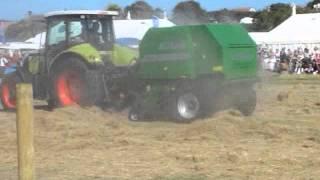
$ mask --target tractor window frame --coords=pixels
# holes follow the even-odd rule
[[[87,42],[89,42],[90,44],[90,39],[88,36],[89,32],[90,33],[89,21],[93,21],[91,23],[95,21],[99,23],[101,31],[99,35],[100,35],[99,39],[100,43],[98,44],[93,43],[91,42],[91,45],[95,46],[98,50],[103,50],[101,51],[110,50],[113,48],[113,44],[115,43],[115,35],[114,30],[113,17],[111,16],[106,16],[92,15],[88,15],[86,16],[87,26],[87,31],[86,29],[87,35]]]
[[[46,40],[46,45],[47,47],[51,47],[57,45],[58,45],[64,42],[67,42],[67,26],[66,19],[64,18],[51,18],[47,20],[47,35],[48,33]],[[61,23],[63,23],[64,24],[60,27],[63,27],[64,31],[60,33],[63,34],[63,39],[52,42],[52,33],[53,29],[52,27],[57,25]],[[62,30],[60,28],[56,30],[58,31]]]
[[[50,49],[51,47],[56,46],[63,44],[69,46],[76,43],[85,43],[87,42],[94,46],[99,50],[105,51],[108,50],[112,50],[113,46],[115,42],[115,36],[113,18],[112,16],[96,15],[69,15],[67,16],[61,16],[49,17],[47,20],[47,32],[48,34],[46,40],[46,47]],[[83,24],[85,29],[83,35],[83,41],[76,42],[72,42],[70,39],[70,22],[74,22],[78,21],[80,22],[84,20],[85,24]],[[63,22],[65,26],[64,27],[64,40],[62,40],[57,43],[52,43],[51,36],[52,31],[52,27],[57,21],[59,22]],[[88,38],[90,32],[88,24],[94,22],[94,21],[99,22],[100,26],[102,32],[100,32],[100,42],[102,43],[96,44],[95,44],[89,41],[89,36]],[[93,21],[91,22],[88,21]]]

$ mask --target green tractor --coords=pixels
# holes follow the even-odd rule
[[[32,83],[34,92],[34,98],[47,101],[50,106],[66,106],[74,104],[86,105],[90,105],[107,101],[111,101],[112,97],[119,97],[121,91],[109,81],[114,77],[122,77],[126,71],[128,65],[137,58],[137,51],[119,45],[115,45],[115,41],[113,25],[113,17],[117,15],[117,12],[106,11],[76,10],[78,11],[57,11],[46,14],[47,27],[46,42],[45,48],[39,52],[31,53],[24,61],[22,67],[18,67],[16,72],[5,77],[1,85],[1,100],[5,109],[15,109],[15,85],[20,82]]]
[[[245,115],[249,115],[254,111],[256,104],[256,93],[253,87],[256,81],[257,65],[256,45],[241,25],[211,24],[192,26],[179,26],[167,28],[153,28],[148,31],[141,42],[138,52],[128,48],[116,45],[114,41],[113,17],[117,13],[106,11],[82,11],[67,11],[55,12],[47,14],[47,27],[46,46],[43,52],[34,53],[27,57],[22,67],[18,68],[16,72],[6,77],[1,86],[1,100],[6,109],[15,109],[15,84],[21,82],[32,83],[34,91],[34,98],[47,101],[49,105],[54,107],[78,104],[82,106],[97,105],[104,105],[120,107],[130,106],[129,120],[149,119],[153,117],[167,116],[180,122],[187,122],[225,108],[237,108]]]

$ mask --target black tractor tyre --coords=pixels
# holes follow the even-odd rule
[[[5,76],[2,80],[0,88],[1,102],[4,110],[12,110],[16,109],[16,84],[21,83],[22,81],[21,77],[16,73],[12,73],[12,74]]]
[[[251,88],[252,89],[249,89],[243,90],[241,95],[237,98],[236,107],[244,116],[248,116],[252,115],[255,110],[257,102],[257,95],[255,90]]]
[[[169,106],[171,113],[170,113],[172,118],[173,118],[177,121],[175,122],[184,123],[188,123],[192,121],[196,118],[199,117],[201,110],[200,100],[198,96],[194,93],[191,91],[184,91],[182,92],[177,92],[170,98],[169,102]]]
[[[96,84],[98,82],[93,82],[89,80],[88,75],[89,70],[86,64],[80,59],[76,57],[68,57],[62,61],[58,61],[56,65],[53,68],[50,74],[51,78],[51,84],[52,88],[48,90],[52,92],[50,92],[50,98],[48,102],[49,106],[67,106],[77,104],[81,106],[90,106],[95,104],[97,98],[95,94],[96,91],[100,89],[93,87],[92,88],[92,84]]]
[[[129,108],[128,119],[131,121],[140,121],[145,119],[145,114],[143,106],[143,101],[141,96],[139,95],[135,95],[131,98],[133,98],[132,101],[131,107]]]

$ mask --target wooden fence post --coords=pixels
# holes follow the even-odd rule
[[[17,142],[18,148],[18,172],[19,180],[34,180],[34,159],[33,130],[33,96],[32,85],[28,84],[17,84],[16,89],[16,95],[17,103],[16,101],[17,112],[16,110],[17,118],[17,138],[18,144]]]

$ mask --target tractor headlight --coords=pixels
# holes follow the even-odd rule
[[[96,63],[101,61],[101,58],[94,56],[89,56],[89,62],[93,62]]]

